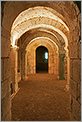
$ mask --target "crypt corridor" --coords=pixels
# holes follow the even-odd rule
[[[53,120],[66,121],[76,121],[81,120],[81,67],[81,37],[80,33],[81,18],[80,20],[81,12],[80,7],[81,1],[77,2],[67,1],[63,2],[55,1],[52,2],[48,1],[5,1],[1,3],[1,120],[4,121],[13,120],[11,121],[37,120],[41,120],[40,121],[44,120],[49,121]]]

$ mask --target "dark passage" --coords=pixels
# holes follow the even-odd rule
[[[36,73],[41,72],[48,72],[48,49],[47,48],[43,46],[39,46],[36,50]]]

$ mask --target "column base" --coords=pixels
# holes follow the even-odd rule
[[[66,91],[69,91],[69,84],[66,84]]]
[[[65,77],[59,77],[59,80],[65,80]]]
[[[19,88],[11,95],[11,99],[15,98],[14,97],[18,92],[20,88]]]

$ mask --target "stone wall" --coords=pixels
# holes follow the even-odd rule
[[[73,118],[75,120],[79,121],[81,118],[81,55],[79,54],[81,50],[80,49],[80,41],[73,43],[71,43],[70,48],[70,53],[71,51],[70,56],[71,56],[70,59],[70,67],[71,65],[70,70],[70,84],[71,98],[71,104],[70,102],[71,106],[71,118]],[[75,48],[72,48],[73,47]]]
[[[3,27],[2,26],[2,30],[1,41],[2,41],[1,46],[1,120],[5,120],[3,121],[7,120],[7,121],[11,119],[11,99],[10,96],[11,98],[10,94],[11,96],[10,81],[11,76],[10,67],[10,54],[9,56],[10,52],[10,39],[9,41],[10,34],[8,30],[7,30]]]
[[[71,31],[72,33],[70,37],[71,37],[70,40],[69,46],[70,56],[70,88],[71,96],[70,100],[71,108],[71,118],[75,120],[80,121],[81,119],[81,44],[80,35],[81,37],[80,32],[80,20],[81,22],[80,17],[81,16],[77,7],[75,6],[77,5],[72,6],[75,8],[76,12],[74,16],[74,20],[73,18],[74,24],[76,26],[71,27]]]
[[[1,35],[1,92],[2,90],[1,97],[1,108],[2,114],[1,112],[2,120],[4,121],[11,120],[11,91],[10,87],[11,81],[11,76],[13,71],[10,70],[12,70],[10,67],[10,63],[11,39],[10,41],[11,33],[11,28],[14,21],[19,14],[21,12],[29,8],[29,7],[33,7],[39,5],[47,6],[52,8],[56,10],[55,14],[59,17],[68,25],[69,29],[69,34],[65,33],[67,35],[68,39],[69,43],[68,41],[69,47],[68,45],[69,50],[70,66],[70,76],[69,74],[70,82],[70,104],[71,112],[70,110],[71,120],[80,120],[81,114],[81,76],[80,77],[81,71],[80,69],[81,65],[81,59],[80,50],[81,52],[80,45],[81,45],[80,38],[80,14],[78,9],[76,5],[72,2],[60,2],[62,1],[56,2],[36,2],[38,1],[31,3],[33,2],[19,2],[15,1],[11,2],[12,1],[8,1],[3,4],[2,6],[2,10]],[[16,77],[17,77],[17,67],[15,67]],[[60,29],[61,31],[61,26]],[[63,32],[63,27],[62,30]],[[14,80],[14,75],[13,78]]]

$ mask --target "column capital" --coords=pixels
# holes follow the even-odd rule
[[[14,48],[11,44],[11,49],[15,50],[15,51],[19,50],[19,47],[18,46],[14,46]]]
[[[59,53],[65,53],[67,51],[63,48],[66,48],[64,46],[60,46],[59,49]]]
[[[59,53],[59,57],[64,58],[65,58],[65,53]]]

